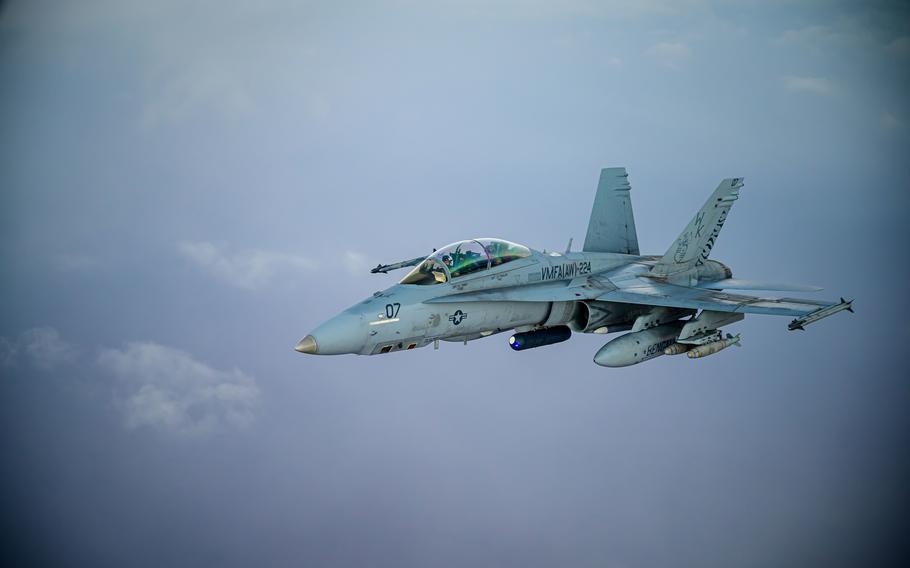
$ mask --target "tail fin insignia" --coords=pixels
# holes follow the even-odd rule
[[[743,178],[729,178],[722,181],[717,188],[652,270],[653,275],[663,276],[687,270],[705,263],[709,256],[725,223],[730,209],[739,196],[739,191],[743,184]]]

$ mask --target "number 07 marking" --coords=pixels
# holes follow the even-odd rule
[[[387,318],[392,318],[397,317],[400,309],[400,303],[393,303],[391,304],[386,304],[385,309],[386,314]]]

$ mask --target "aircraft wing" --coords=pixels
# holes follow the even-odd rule
[[[782,291],[805,292],[813,292],[822,291],[821,287],[810,285],[783,283],[737,279],[730,278],[712,282],[706,282],[700,283],[696,286],[701,289],[722,290],[741,290],[764,291]]]
[[[797,316],[788,326],[790,330],[804,329],[804,326],[844,310],[852,311],[852,302],[841,298],[840,302],[787,298],[763,298],[692,287],[669,284],[644,277],[636,277],[612,281],[603,276],[578,277],[568,283],[562,282],[545,283],[529,286],[517,286],[447,295],[429,299],[426,303],[480,302],[484,301],[547,302],[589,300],[712,311],[789,316]]]
[[[596,300],[607,301],[717,311],[777,315],[806,316],[822,309],[840,305],[838,302],[822,301],[811,299],[773,298],[763,298],[670,284],[643,277],[621,281],[621,287],[598,296]]]

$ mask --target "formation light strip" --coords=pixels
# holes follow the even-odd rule
[[[369,325],[378,325],[391,323],[400,321],[398,317],[395,318],[387,319],[369,322]]]

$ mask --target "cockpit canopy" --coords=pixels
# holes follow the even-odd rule
[[[503,264],[515,260],[529,257],[532,253],[527,247],[501,239],[483,238],[462,241],[448,245],[438,250],[418,265],[400,281],[400,284],[432,285],[445,283],[451,278],[457,278]]]

